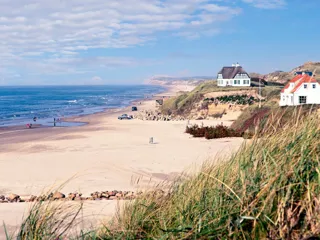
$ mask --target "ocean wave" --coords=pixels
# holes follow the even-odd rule
[[[70,103],[77,103],[79,101],[75,100],[70,100],[66,102]]]

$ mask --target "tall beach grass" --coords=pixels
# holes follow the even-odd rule
[[[110,225],[101,227],[97,226],[95,231],[79,234],[78,239],[309,239],[320,236],[320,163],[319,159],[320,149],[320,121],[316,113],[302,115],[297,111],[293,111],[290,121],[281,121],[280,117],[270,115],[263,132],[257,130],[259,136],[245,142],[239,150],[229,159],[223,159],[218,163],[208,162],[203,165],[201,172],[191,176],[185,175],[170,185],[169,191],[164,193],[161,188],[144,194],[120,208]],[[64,227],[60,229],[55,216],[49,211],[36,205],[20,229],[19,239],[58,239],[65,236]],[[78,211],[71,210],[71,221]],[[55,238],[50,238],[51,233]],[[67,214],[67,210],[62,213]]]
[[[317,115],[313,114],[301,116],[298,111],[283,125],[279,119],[269,119],[262,136],[244,144],[239,151],[228,160],[216,164],[206,163],[199,174],[172,184],[169,194],[160,196],[151,194],[126,205],[115,220],[118,228],[102,237],[106,239],[121,235],[125,239],[307,239],[320,236],[320,164],[319,160],[320,144],[319,120]]]

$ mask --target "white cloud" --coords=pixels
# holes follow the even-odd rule
[[[281,8],[285,6],[286,4],[286,0],[243,0],[243,2],[251,4],[255,7],[265,9],[270,9]]]
[[[222,1],[216,1],[214,5],[211,0],[75,0],[62,0],[56,1],[34,0],[0,0],[0,60],[3,67],[21,68],[28,73],[38,72],[39,74],[78,73],[92,71],[98,67],[131,66],[137,64],[135,60],[130,58],[114,58],[110,57],[98,58],[84,58],[79,52],[95,49],[124,48],[143,44],[155,40],[159,33],[165,31],[172,35],[188,38],[195,38],[219,33],[219,23],[228,20],[241,13],[241,9]],[[276,1],[256,0],[242,0],[258,6],[266,2],[281,2],[281,0]]]

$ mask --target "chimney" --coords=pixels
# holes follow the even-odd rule
[[[232,67],[235,67],[237,65],[233,64],[232,63]]]
[[[240,67],[240,64],[237,62],[238,63],[234,66],[239,67]]]

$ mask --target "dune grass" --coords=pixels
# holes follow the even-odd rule
[[[157,190],[149,192],[134,200],[125,204],[117,213],[113,221],[108,228],[104,226],[88,233],[81,233],[77,239],[212,239],[309,239],[320,236],[320,130],[320,119],[314,112],[304,116],[299,110],[292,112],[290,121],[281,122],[278,115],[276,118],[271,115],[264,127],[263,135],[248,141],[229,159],[221,159],[218,164],[214,162],[208,162],[203,165],[201,172],[194,175],[183,175],[169,186],[168,192]],[[65,230],[70,225],[61,225],[61,216],[36,205],[22,226],[20,232],[21,239],[62,239],[66,234]],[[64,211],[71,219],[70,223],[77,212],[73,211]],[[54,238],[48,238],[51,233]]]
[[[7,240],[11,239],[28,240],[32,239],[35,240],[63,239],[76,224],[76,219],[80,212],[82,208],[82,203],[74,204],[68,204],[64,202],[46,201],[39,201],[34,204],[29,211],[27,216],[22,223],[19,230],[16,234],[9,237],[9,234],[7,234]]]
[[[182,180],[177,180],[171,187],[169,194],[160,196],[150,194],[127,204],[115,221],[118,231],[113,231],[101,237],[103,239],[119,236],[123,239],[306,239],[313,237],[320,236],[320,199],[319,195],[320,187],[320,164],[319,160],[320,146],[319,118],[314,114],[301,117],[298,112],[292,116],[292,120],[281,126],[277,125],[279,119],[270,120],[264,132],[264,136],[249,143],[245,143],[238,152],[227,161],[222,161],[218,164],[206,163],[199,174]]]

